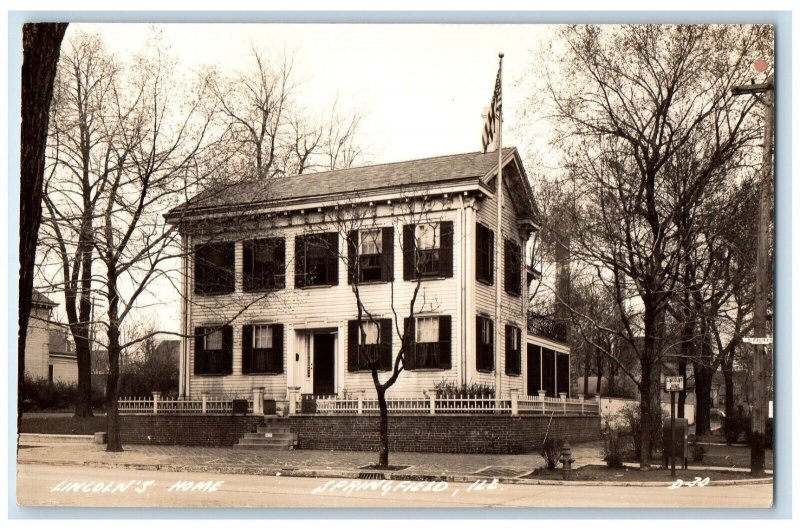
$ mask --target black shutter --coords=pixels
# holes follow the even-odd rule
[[[326,284],[331,285],[338,285],[338,266],[339,262],[338,245],[338,232],[332,232],[325,234],[325,243],[327,250],[327,261],[326,272],[327,270]]]
[[[415,240],[414,235],[415,225],[411,224],[403,226],[403,276],[404,280],[411,280],[416,278],[416,274],[414,270],[415,264],[414,256],[415,250]]]
[[[251,373],[252,369],[253,341],[253,326],[250,325],[242,326],[242,360],[241,373],[246,374]]]
[[[416,354],[415,331],[415,317],[409,317],[404,319],[404,334],[406,346],[404,354],[404,368],[408,370],[413,370],[416,366]]]
[[[439,273],[442,277],[453,277],[453,221],[444,221],[440,223],[440,237],[441,241],[440,248],[439,264],[440,268]]]
[[[393,281],[394,249],[394,232],[393,227],[383,227],[382,232],[381,270],[381,281]]]
[[[521,295],[521,279],[520,246],[511,240],[504,240],[504,284],[506,292],[510,294],[517,295]]]
[[[272,328],[273,336],[272,349],[268,356],[268,371],[277,374],[283,373],[284,369],[284,324],[275,324],[271,326]]]
[[[274,280],[274,285],[276,289],[281,289],[285,288],[285,276],[286,272],[285,253],[285,238],[278,238],[274,240],[273,252],[274,272],[275,275]]]
[[[379,370],[387,371],[392,370],[392,319],[381,319],[378,321],[380,328],[380,342],[379,365]]]
[[[441,369],[450,369],[452,364],[451,362],[452,350],[451,344],[452,340],[451,325],[451,318],[449,315],[439,316],[439,346],[438,367]]]
[[[348,284],[353,284],[355,280],[359,279],[358,276],[358,231],[355,230],[348,233],[347,242],[347,253],[348,257],[347,259],[348,271],[347,269]]]
[[[490,229],[480,223],[476,223],[476,279],[483,281],[491,285],[494,285],[494,232]]]
[[[224,287],[224,292],[234,292],[235,288],[235,244],[232,242],[222,244],[222,249],[220,250],[224,253],[225,267],[220,273],[222,277],[222,283]]]
[[[222,327],[222,344],[224,361],[223,368],[223,373],[228,374],[232,374],[233,356],[233,330],[232,326],[228,325]]]
[[[349,320],[348,323],[347,348],[347,361],[348,371],[353,372],[359,369],[358,361],[359,355],[359,320]]]
[[[204,361],[205,357],[204,352],[204,347],[205,329],[201,327],[194,328],[195,341],[194,352],[194,375],[201,375],[205,373]]]
[[[254,283],[253,258],[254,246],[255,242],[252,240],[242,242],[243,254],[243,290],[248,291],[253,290],[255,282]]]
[[[305,236],[296,236],[295,239],[295,287],[300,288],[304,287],[306,283],[305,264]]]

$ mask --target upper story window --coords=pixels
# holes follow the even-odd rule
[[[248,374],[276,374],[283,373],[283,324],[262,324],[260,325],[247,325],[242,327],[242,374]]]
[[[504,247],[504,285],[507,293],[517,296],[521,296],[522,284],[522,270],[521,249],[519,244],[511,240],[506,239]]]
[[[427,277],[453,277],[453,223],[448,221],[433,223],[424,223],[404,226],[403,241],[404,265],[404,279],[411,280]]]
[[[429,369],[451,369],[451,316],[424,316],[405,319],[405,326],[408,344],[404,356],[404,366],[406,370]]]
[[[476,222],[476,279],[491,286],[494,282],[494,231],[482,224]]]
[[[494,323],[491,319],[478,316],[476,319],[477,328],[476,369],[480,371],[492,371],[494,368]]]
[[[201,295],[209,295],[230,293],[234,292],[234,242],[210,242],[200,245],[196,245],[194,249],[194,293]]]
[[[281,238],[268,238],[245,241],[243,243],[243,291],[258,291],[276,289],[281,289],[285,287],[285,240]]]
[[[295,287],[301,288],[310,286],[327,285],[338,285],[338,235],[335,231],[330,233],[314,234],[302,236],[296,236],[295,243]]]
[[[349,266],[348,283],[352,283],[355,278],[360,283],[381,282],[392,281],[393,277],[394,245],[394,231],[392,227],[377,228],[353,231],[348,234],[348,262]]]

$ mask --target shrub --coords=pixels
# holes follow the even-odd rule
[[[738,442],[742,433],[744,433],[746,441],[749,443],[749,439],[751,434],[750,423],[750,418],[740,414],[734,414],[736,415],[725,417],[723,420],[722,428],[725,439],[728,445]]]
[[[623,457],[625,450],[625,445],[619,429],[610,427],[603,430],[602,435],[604,444],[603,448],[604,452],[604,460],[610,468],[623,468]]]
[[[33,379],[30,375],[25,375],[20,396],[25,411],[56,410],[73,409],[78,395],[77,383],[69,383],[58,381],[51,383],[46,379],[42,378]],[[103,409],[105,404],[105,397],[103,392],[93,390],[91,399],[92,407],[97,410]]]
[[[545,459],[546,468],[549,470],[554,470],[557,466],[559,462],[559,459],[564,442],[564,440],[559,438],[547,438],[544,442],[540,451],[540,455]]]
[[[471,384],[460,384],[443,379],[435,385],[434,389],[437,397],[448,396],[461,397],[465,398],[468,397],[472,398],[477,397],[484,396],[492,399],[495,395],[494,387],[489,385],[473,383]]]
[[[642,424],[639,404],[628,404],[620,412],[624,423],[629,431],[632,438],[633,447],[636,459],[640,459],[642,450]],[[654,416],[656,421],[651,422],[650,436],[651,448],[651,456],[659,451],[663,445],[663,436],[662,429],[663,423],[670,417],[667,413],[660,409]]]

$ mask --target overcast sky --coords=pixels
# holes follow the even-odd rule
[[[163,39],[179,62],[180,68],[188,75],[204,65],[215,65],[222,73],[248,71],[252,65],[251,44],[266,52],[286,50],[293,53],[302,87],[298,94],[304,106],[323,110],[338,96],[343,109],[357,109],[365,114],[362,133],[374,162],[387,162],[480,150],[481,112],[490,102],[498,65],[498,52],[504,52],[504,145],[514,145],[520,140],[514,137],[515,117],[525,97],[515,83],[531,65],[530,49],[536,48],[549,31],[547,26],[527,25],[413,25],[261,24],[239,25],[217,24],[168,24],[157,26],[163,30]],[[98,31],[111,49],[123,56],[141,48],[152,26],[144,24],[72,24],[66,37],[79,30]]]

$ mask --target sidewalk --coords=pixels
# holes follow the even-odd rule
[[[561,481],[526,479],[519,478],[544,465],[544,460],[538,454],[508,455],[422,453],[393,452],[390,456],[390,465],[407,467],[393,471],[362,469],[377,462],[376,452],[360,452],[297,450],[243,450],[228,448],[129,445],[122,453],[106,453],[103,445],[87,444],[32,443],[20,446],[18,457],[19,464],[59,465],[187,472],[200,472],[355,479],[432,480],[445,480],[451,482],[473,482],[477,480],[497,478],[504,483],[553,484]],[[590,442],[572,446],[575,467],[590,465],[603,465],[601,442]],[[656,481],[648,485],[661,486]],[[573,481],[568,484],[579,485]]]

